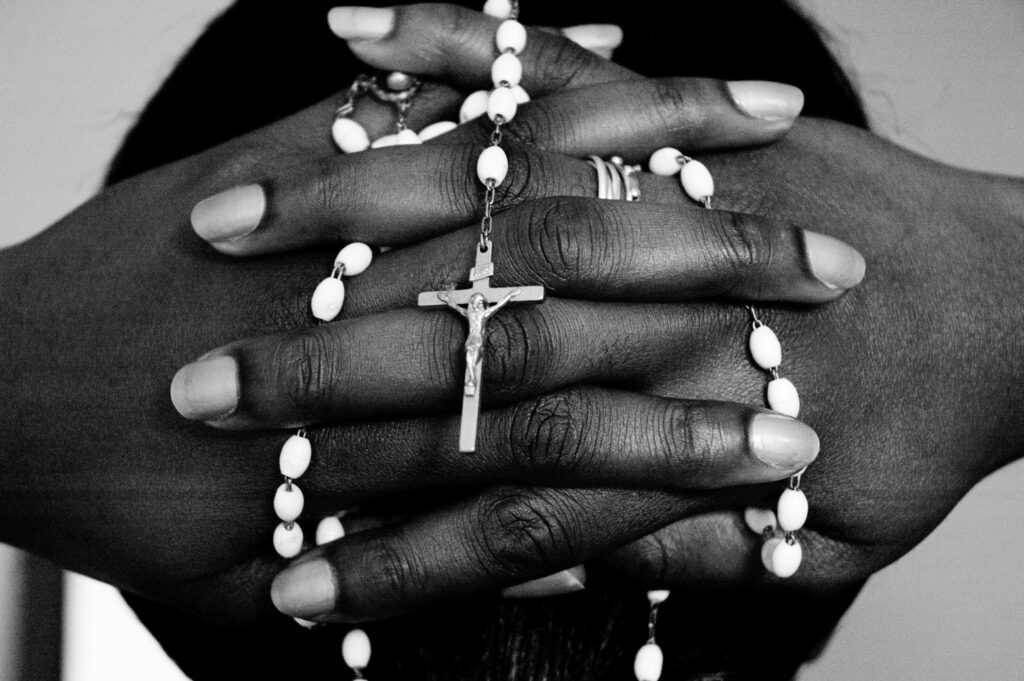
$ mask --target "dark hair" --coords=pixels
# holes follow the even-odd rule
[[[360,69],[344,45],[327,31],[325,13],[335,3],[247,0],[236,4],[211,24],[146,107],[111,166],[108,181],[113,182],[200,151],[271,122],[341,91]],[[632,678],[632,657],[646,636],[647,603],[642,591],[594,573],[585,592],[541,602],[512,602],[481,598],[366,626],[374,644],[373,679],[577,679],[585,681]],[[662,16],[664,4],[573,0],[561,3],[525,2],[523,20],[530,24],[558,26],[595,22],[619,23],[627,36],[615,60],[645,75],[776,80],[800,86],[806,95],[805,115],[830,118],[866,128],[866,117],[854,88],[825,45],[817,27],[782,0],[712,0],[678,3],[686,19],[679,23]],[[658,627],[666,656],[665,678],[786,679],[823,643],[860,586],[824,598],[792,593],[749,591],[675,591]],[[286,618],[260,629],[229,629],[133,596],[126,598],[182,669],[194,679],[289,677],[312,680],[348,677],[339,655],[340,632],[334,629],[305,632]]]

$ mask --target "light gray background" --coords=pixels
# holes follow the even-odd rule
[[[0,244],[11,244],[41,230],[96,191],[106,162],[135,114],[206,20],[228,4],[226,0],[178,0],[174,2],[106,0],[62,4],[51,0],[7,0],[0,6]],[[874,577],[839,629],[825,656],[802,674],[803,681],[901,679],[908,681],[1024,678],[1024,533],[1017,521],[1024,516],[1024,462],[1003,471],[979,485],[934,534],[906,558]],[[804,5],[830,30],[843,61],[852,67],[868,101],[874,123],[883,134],[926,155],[973,168],[1024,176],[1024,4],[1018,0],[902,0],[803,0]],[[172,679],[181,676],[162,661],[160,651],[122,610],[108,588],[72,581],[67,680]],[[0,681],[10,681],[5,660],[12,632],[5,614],[18,603],[18,594],[3,577],[19,566],[18,553],[0,545]]]

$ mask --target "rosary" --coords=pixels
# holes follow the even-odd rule
[[[543,303],[544,286],[492,287],[489,281],[495,272],[492,237],[492,217],[497,191],[509,172],[508,158],[501,146],[503,127],[514,119],[519,105],[530,100],[520,84],[523,70],[518,56],[526,46],[526,29],[518,20],[518,0],[486,0],[484,13],[502,20],[494,36],[498,54],[492,66],[493,90],[473,92],[461,107],[460,123],[485,114],[494,124],[489,143],[477,159],[477,175],[484,188],[484,209],[468,287],[419,293],[417,306],[429,309],[450,309],[464,318],[468,327],[464,350],[465,360],[459,442],[459,452],[475,452],[483,379],[483,360],[488,320],[506,306],[515,303]],[[395,71],[383,77],[360,75],[348,90],[344,103],[337,109],[331,132],[335,143],[345,154],[401,144],[417,144],[452,130],[456,122],[437,122],[416,133],[406,126],[406,116],[421,85],[417,78]],[[809,504],[800,486],[803,470],[792,476],[775,510],[748,508],[743,515],[747,525],[764,539],[760,555],[767,571],[784,579],[796,573],[803,554],[795,533],[805,524]],[[296,481],[307,471],[313,451],[305,428],[301,428],[283,446],[278,460],[283,481],[274,497],[274,509],[280,521],[273,534],[274,549],[284,558],[294,558],[304,549],[304,535],[298,523],[305,501]],[[800,412],[799,396],[791,381],[780,376],[781,346],[775,333],[763,322],[753,307],[747,307],[752,326],[748,347],[753,363],[771,376],[766,389],[767,406],[792,418]],[[356,276],[370,265],[374,251],[364,243],[346,245],[335,258],[331,274],[316,287],[311,300],[311,314],[321,323],[331,322],[341,313],[345,295],[343,277]],[[651,173],[666,176],[678,174],[682,189],[690,198],[710,210],[715,184],[706,166],[668,146],[653,153],[648,164]],[[640,199],[639,166],[626,166],[618,156],[606,161],[594,155],[589,160],[597,175],[598,199],[635,201]],[[671,593],[667,590],[648,590],[648,638],[635,655],[634,670],[637,681],[659,681],[665,657],[656,639],[658,610]],[[371,142],[363,127],[350,117],[359,97],[368,94],[396,108],[395,132]],[[371,657],[370,639],[362,629],[351,629],[342,640],[342,657],[357,679],[361,679]],[[318,545],[344,538],[343,512],[321,519],[314,538]],[[310,627],[317,623],[296,619],[299,624]]]

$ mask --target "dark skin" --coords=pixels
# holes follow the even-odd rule
[[[1012,338],[1015,322],[988,292],[1020,289],[1019,275],[1008,260],[1020,249],[1020,182],[970,174],[918,159],[866,134],[823,123],[801,124],[787,142],[767,150],[728,157],[704,157],[719,183],[718,205],[725,209],[758,211],[844,237],[865,252],[872,270],[866,285],[828,310],[772,310],[767,317],[784,341],[787,357],[795,358],[787,371],[804,395],[806,417],[829,444],[827,457],[816,464],[808,484],[814,515],[806,538],[809,561],[792,584],[826,590],[853,580],[895,558],[921,538],[978,478],[1019,454],[1009,443],[1020,441],[1019,398],[1007,387],[1020,360],[1020,346],[1004,345],[998,354],[991,351],[998,339]],[[138,413],[139,394],[158,404],[169,380],[169,366],[222,341],[274,329],[273,321],[254,321],[254,310],[217,309],[207,320],[219,329],[181,328],[189,307],[171,302],[162,321],[151,326],[150,342],[173,345],[158,352],[157,360],[127,361],[120,368],[138,374],[139,392],[126,391],[89,410],[90,386],[105,381],[110,367],[87,357],[123,357],[123,343],[103,335],[123,326],[126,313],[137,314],[138,305],[120,282],[112,281],[110,252],[97,246],[97,262],[108,279],[97,283],[96,298],[76,290],[72,301],[107,299],[121,302],[107,310],[43,310],[33,319],[27,293],[15,293],[5,309],[23,332],[52,326],[55,318],[77,330],[54,345],[55,357],[74,357],[72,349],[81,347],[82,360],[69,363],[75,370],[90,369],[95,378],[78,387],[86,395],[76,398],[66,375],[32,376],[38,395],[69,394],[77,410],[96,425],[62,436],[43,427],[46,415],[25,410],[6,416],[5,432],[21,433],[11,450],[80,451],[83,434],[93,442],[123,443],[124,461],[98,465],[96,461],[82,462],[83,471],[105,483],[89,489],[90,509],[55,506],[41,520],[27,516],[11,536],[45,551],[40,542],[60,534],[70,517],[82,533],[99,520],[95,501],[122,491],[109,481],[123,479],[126,468],[153,467],[152,487],[167,493],[170,504],[187,497],[184,491],[227,474],[243,493],[230,503],[238,509],[201,508],[195,527],[216,533],[214,547],[263,544],[272,519],[247,526],[232,514],[249,514],[263,503],[276,481],[271,458],[280,436],[254,437],[244,444],[265,453],[268,463],[255,471],[241,451],[231,459],[212,443],[237,443],[237,434],[223,437],[176,425],[164,402],[152,412],[163,433],[177,433],[173,449],[162,437],[160,446],[175,454],[139,464],[137,427],[119,426],[125,413]],[[608,519],[607,507],[621,514],[624,502],[629,529],[610,542],[590,534],[583,547],[540,536],[554,551],[526,557],[513,575],[462,573],[455,584],[416,580],[428,588],[410,593],[365,590],[366,582],[354,583],[369,572],[344,576],[363,601],[340,600],[341,611],[361,618],[366,612],[398,611],[448,597],[454,588],[485,588],[535,575],[602,553],[610,546],[656,528],[643,522],[656,517],[657,522],[738,502],[733,498],[696,505],[693,496],[665,492],[633,493],[569,490],[541,500],[524,490],[514,492],[566,527],[566,536],[587,535],[586,518]],[[685,331],[654,341],[663,357],[685,351],[693,361],[680,368],[648,356],[631,383],[612,375],[615,388],[629,387],[659,395],[756,401],[761,379],[736,351],[743,346],[744,320],[732,307],[696,306],[652,309],[652,324]],[[710,522],[722,526],[727,541],[710,545],[753,557],[755,538],[743,535],[733,514],[703,515],[660,532],[671,550],[680,537],[687,538],[685,548],[667,553],[667,565],[651,559],[648,539],[617,555],[616,565],[660,585],[701,584],[708,582],[708,567],[726,556],[713,550],[694,551]],[[279,278],[286,283],[267,294],[302,296],[309,286],[297,277],[288,286],[289,270],[308,262],[307,279],[322,270],[322,258],[291,256],[276,267],[268,260],[237,268],[235,275],[211,271],[197,274],[193,284],[206,282],[211,291],[260,294],[243,283],[259,271],[262,287]],[[125,574],[113,581],[155,591],[145,561],[125,566],[125,555],[97,554],[93,547],[108,542],[112,526],[116,536],[132,536],[139,526],[112,524],[107,516],[92,541],[65,542],[68,562],[91,566],[117,562]],[[330,550],[342,569],[377,542],[421,540],[456,515],[458,507],[341,542]],[[18,261],[35,265],[3,268],[19,278],[4,282],[6,291],[42,272],[67,271],[66,249],[62,257],[42,255],[61,250],[58,236],[49,235],[19,253]],[[181,527],[184,508],[164,507],[154,525],[147,519],[137,540],[146,549],[163,550],[172,534],[156,536],[153,526]],[[152,219],[174,225],[171,241],[189,255],[188,268],[210,256],[180,234],[181,204],[155,211]],[[183,270],[163,251],[136,267],[164,284]],[[324,470],[324,482],[315,482],[313,490],[323,492],[323,505],[357,502],[359,490],[329,490],[335,476]],[[33,297],[53,286],[46,298],[67,298],[65,281],[91,281],[96,277],[50,278],[32,291]],[[714,580],[765,580],[752,558],[738,574],[717,572]],[[44,365],[27,341],[4,366]],[[434,424],[434,438],[414,439],[404,448],[415,453],[431,451],[448,426]],[[93,210],[126,215],[116,191]],[[345,428],[336,441],[357,452],[360,434]],[[52,486],[52,463],[45,455],[18,465],[46,468]],[[172,285],[164,296],[179,296],[195,306],[194,292]],[[920,336],[923,330],[927,341],[907,348],[893,340]],[[888,381],[891,376],[906,376],[908,367],[920,368],[908,381]],[[160,598],[175,600],[188,589],[172,589]],[[892,224],[902,225],[901,240],[892,244]],[[516,324],[530,323],[532,313],[515,313]],[[202,198],[205,186],[186,193],[185,200]],[[60,232],[74,245],[73,228],[66,223]],[[894,430],[892,415],[911,411]],[[65,489],[87,478],[68,475]],[[964,270],[971,273],[971,279],[945,277]],[[571,519],[553,508],[574,507]],[[529,535],[520,547],[530,549],[536,537]],[[142,197],[154,187],[135,185]],[[620,471],[613,467],[597,473],[612,476]],[[902,180],[896,188],[886,178],[894,176]],[[762,497],[756,488],[747,491],[751,498]],[[147,494],[135,496],[141,508]],[[401,441],[388,451],[403,451]],[[962,269],[965,257],[975,264]],[[519,480],[512,465],[511,482]],[[9,502],[31,502],[16,496]],[[100,220],[87,210],[83,217]],[[923,410],[925,419],[911,420]],[[510,392],[509,401],[523,396]],[[160,568],[177,569],[173,562]],[[775,488],[761,498],[772,498]]]

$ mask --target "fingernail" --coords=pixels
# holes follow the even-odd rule
[[[324,558],[293,565],[284,570],[275,577],[271,590],[271,598],[276,608],[285,615],[303,618],[315,617],[326,614],[335,609],[336,589],[333,572],[328,562]]]
[[[561,31],[563,36],[584,48],[593,51],[611,51],[620,46],[623,40],[623,30],[618,25],[610,24],[586,24],[563,28]]]
[[[575,567],[521,584],[507,587],[501,591],[502,598],[543,598],[581,591],[585,589],[586,574],[584,566],[580,565]]]
[[[381,39],[389,35],[394,28],[395,16],[395,10],[388,8],[362,7],[351,7],[345,6],[332,8],[328,14],[328,22],[332,31],[338,37],[351,42],[367,42]]]
[[[794,120],[799,114],[804,104],[804,95],[800,89],[790,85],[768,81],[729,81],[727,85],[731,95],[737,106],[749,115],[767,121]]]
[[[804,239],[809,265],[815,277],[829,289],[849,289],[859,284],[865,275],[866,265],[864,258],[858,251],[842,241],[826,235],[810,231],[804,231]]]
[[[262,187],[257,183],[233,188],[204,199],[195,205],[191,214],[192,227],[200,237],[209,242],[216,242],[232,240],[247,235],[255,230],[263,218],[266,208],[266,196]]]
[[[170,391],[173,404],[182,416],[196,420],[216,420],[231,414],[237,406],[239,388],[237,363],[233,357],[222,355],[194,362],[180,369],[173,378]]]
[[[798,420],[777,414],[759,413],[752,419],[749,436],[751,448],[756,458],[772,468],[792,470],[797,470],[811,463],[818,454],[820,445],[818,436],[813,429]]]

